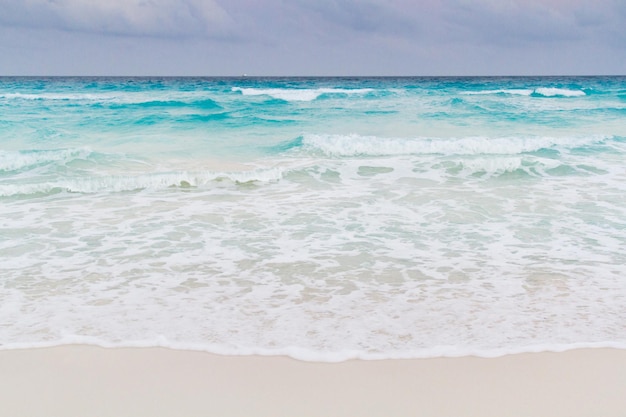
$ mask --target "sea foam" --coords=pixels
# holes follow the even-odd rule
[[[372,136],[363,136],[356,134],[348,135],[305,135],[302,140],[302,146],[307,149],[316,150],[330,156],[354,156],[365,155],[374,156],[420,154],[473,155],[508,155],[554,148],[572,148],[604,142],[609,138],[605,136],[573,137],[500,137],[491,138],[486,137],[446,138],[383,138]]]
[[[296,89],[274,88],[270,89],[233,87],[232,91],[240,92],[244,95],[251,96],[266,95],[277,99],[289,101],[312,101],[324,94],[346,94],[350,95],[357,94],[364,94],[373,91],[372,89],[352,89],[330,88],[304,89]]]
[[[77,148],[73,149],[34,150],[22,151],[4,151],[0,150],[0,171],[14,171],[39,165],[43,165],[53,163],[57,164],[66,163],[73,160],[80,159],[85,159],[89,157],[92,152],[89,148]]]
[[[158,172],[150,174],[130,176],[115,175],[80,178],[60,179],[54,181],[7,184],[0,184],[0,196],[31,195],[55,193],[55,192],[88,193],[117,192],[143,190],[147,189],[154,190],[173,188],[201,187],[211,183],[225,180],[237,184],[256,182],[265,182],[278,180],[283,176],[281,168],[264,169],[229,172],[200,171],[192,172]]]
[[[626,126],[623,122],[624,77],[448,78],[58,78],[0,78],[0,318],[11,325],[0,326],[1,349],[83,343],[110,347],[156,346],[241,355],[286,355],[303,360],[321,361],[475,355],[484,356],[585,347],[626,347],[625,270]]]

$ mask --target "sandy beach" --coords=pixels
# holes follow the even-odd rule
[[[606,349],[583,349],[557,353],[520,354],[488,359],[475,357],[368,361],[354,360],[335,364],[304,362],[283,357],[221,356],[206,353],[155,348],[103,348],[87,346],[64,346],[51,348],[0,351],[0,416],[117,416],[255,416],[324,416],[481,416],[545,416],[556,417],[623,416],[626,409],[626,350]]]

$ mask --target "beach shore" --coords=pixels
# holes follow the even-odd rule
[[[487,359],[474,357],[367,361],[354,360],[340,363],[303,362],[284,357],[222,356],[199,352],[173,350],[161,348],[107,348],[74,345],[49,348],[0,351],[0,416],[116,416],[187,416],[307,417],[364,416],[478,416],[482,417],[531,416],[563,417],[624,416],[626,406],[626,350],[608,349],[583,349],[557,353],[519,354]]]

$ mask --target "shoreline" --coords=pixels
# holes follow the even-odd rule
[[[67,345],[56,347],[0,350],[0,415],[55,416],[210,416],[295,416],[358,416],[430,416],[437,417],[540,416],[555,417],[622,416],[626,406],[626,349],[598,348],[550,352],[514,354],[493,358],[465,357],[417,359],[351,360],[337,363],[307,362],[279,356],[222,356],[210,353],[159,348],[106,348],[83,345]]]

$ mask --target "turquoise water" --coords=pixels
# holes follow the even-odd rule
[[[166,346],[231,354],[287,354],[300,359],[332,361],[350,358],[422,357],[473,354],[486,355],[587,346],[626,346],[626,77],[445,78],[4,78],[0,78],[0,342],[4,348],[80,343],[110,346]]]

